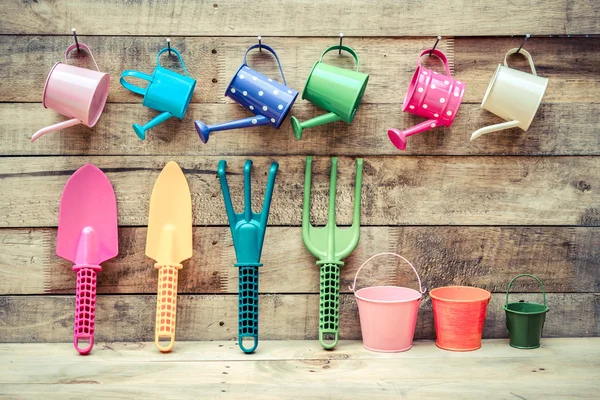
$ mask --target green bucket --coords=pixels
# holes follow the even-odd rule
[[[515,277],[509,282],[506,295],[506,302],[503,308],[506,313],[506,323],[510,339],[510,346],[521,349],[534,349],[540,347],[540,343],[542,334],[543,327],[549,307],[547,307],[545,289],[541,281],[533,275],[527,274],[520,274]],[[524,302],[520,302],[508,303],[508,297],[511,286],[516,279],[523,276],[534,278],[539,284],[542,290],[544,303],[543,304]]]
[[[335,45],[328,48],[324,51],[319,61],[315,63],[304,87],[302,98],[325,110],[330,112],[301,123],[296,117],[291,118],[293,130],[297,139],[301,139],[303,129],[317,126],[336,121],[343,121],[350,125],[362,99],[369,79],[369,75],[359,72],[359,60],[357,55],[351,47]],[[356,70],[351,70],[328,64],[322,61],[326,53],[337,49],[341,49],[351,54],[356,62]]]

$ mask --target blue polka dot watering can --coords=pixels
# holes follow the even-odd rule
[[[161,112],[161,114],[142,126],[138,124],[133,124],[133,129],[140,139],[144,140],[146,136],[146,131],[152,128],[174,116],[180,119],[184,117],[193,94],[196,83],[196,80],[190,77],[180,54],[176,49],[172,48],[169,50],[176,54],[182,66],[185,76],[161,66],[159,59],[162,54],[170,49],[164,48],[158,52],[156,60],[156,67],[152,75],[133,70],[126,70],[121,74],[120,83],[127,89],[133,92],[144,96],[143,105]],[[125,77],[132,77],[148,81],[148,85],[144,88],[135,85],[126,81]]]
[[[211,132],[244,128],[271,124],[277,129],[286,117],[299,92],[288,87],[283,72],[278,56],[272,48],[266,45],[255,44],[249,47],[244,56],[243,63],[232,79],[224,94],[255,114],[251,117],[208,126],[203,121],[195,120],[195,126],[199,136],[203,143],[207,143]],[[248,52],[259,47],[273,54],[278,64],[283,80],[283,84],[267,77],[248,66],[246,59]]]

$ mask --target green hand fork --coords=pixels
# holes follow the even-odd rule
[[[310,222],[310,201],[312,166],[312,157],[308,156],[306,160],[303,213],[302,222],[302,237],[305,245],[312,255],[319,259],[316,263],[320,268],[320,296],[319,341],[325,350],[333,349],[338,342],[340,267],[345,264],[342,260],[350,254],[358,244],[360,236],[360,217],[363,162],[361,158],[357,159],[353,218],[352,227],[345,229],[341,229],[336,226],[336,216],[335,212],[336,200],[337,166],[337,157],[332,158],[331,169],[328,214],[328,221],[324,228],[314,228]]]
[[[218,166],[218,173],[233,240],[237,261],[234,265],[239,268],[238,334],[238,344],[245,353],[253,353],[258,345],[258,267],[263,265],[260,260],[267,224],[274,184],[279,164],[273,162],[270,169],[262,212],[257,214],[252,212],[251,197],[251,184],[250,184],[252,161],[247,159],[244,168],[244,213],[235,213],[233,207],[226,177],[226,168],[227,164],[225,160],[220,160]],[[244,342],[245,337],[253,339],[252,347],[245,347]]]

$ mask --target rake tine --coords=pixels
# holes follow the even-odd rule
[[[247,159],[244,166],[244,217],[246,221],[252,220],[253,215],[252,211],[251,188],[251,179],[252,161]]]

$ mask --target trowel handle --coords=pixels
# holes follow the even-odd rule
[[[333,263],[328,263],[320,266],[320,299],[319,322],[319,340],[323,348],[328,350],[332,349],[337,345],[338,339],[339,315],[339,298],[340,276],[340,266]]]
[[[177,307],[177,294],[178,270],[182,268],[181,264],[176,265],[154,266],[159,270],[158,275],[157,307],[156,312],[155,344],[161,352],[168,352],[173,348],[175,340],[176,315]],[[169,340],[168,344],[164,345],[160,343],[163,338]]]
[[[254,352],[258,345],[258,266],[239,266],[239,291],[238,314],[238,343],[241,349],[246,353],[250,353]],[[247,337],[253,339],[251,347],[246,347],[244,341]]]
[[[77,273],[76,300],[76,305],[74,327],[74,347],[81,355],[85,355],[91,352],[94,344],[95,315],[96,301],[96,294],[97,272],[101,270],[101,266],[95,266],[87,265],[85,266],[76,266],[73,268]],[[83,348],[79,341],[87,341],[88,343]]]

